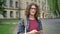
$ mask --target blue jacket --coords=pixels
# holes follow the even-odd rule
[[[24,23],[24,19],[20,19],[20,22],[18,26],[18,30],[17,34],[23,34],[25,31],[24,32],[25,28]],[[37,20],[39,24],[38,25],[38,29],[41,30],[42,30],[42,27],[41,20],[37,19]],[[29,22],[28,17],[26,17],[27,22],[26,29],[27,33],[28,32],[29,26]]]

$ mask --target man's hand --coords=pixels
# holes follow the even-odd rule
[[[37,30],[33,30],[28,33],[30,34],[37,34],[38,31]]]
[[[37,31],[38,30],[33,30],[29,32],[26,33],[29,34],[43,34],[43,30]]]

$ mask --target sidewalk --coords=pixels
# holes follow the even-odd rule
[[[15,24],[12,34],[17,34],[18,29],[17,31],[18,27],[18,23],[16,26]]]

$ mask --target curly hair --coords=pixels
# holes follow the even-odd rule
[[[40,10],[37,4],[33,3],[29,4],[31,5],[28,5],[25,11],[25,15],[28,16],[30,15],[30,10],[32,5],[34,5],[36,8],[36,12],[34,16],[36,17],[40,17]]]

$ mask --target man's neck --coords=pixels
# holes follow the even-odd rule
[[[33,15],[29,15],[29,19],[31,20],[35,20],[35,17]]]

